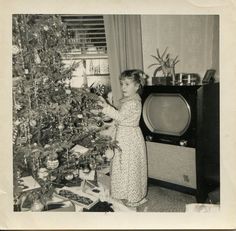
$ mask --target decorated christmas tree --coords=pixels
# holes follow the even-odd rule
[[[38,197],[45,202],[51,195],[55,184],[63,184],[63,179],[70,180],[78,174],[78,168],[86,172],[94,169],[105,160],[104,155],[106,150],[116,148],[116,144],[110,137],[101,135],[100,131],[106,128],[101,115],[97,115],[93,114],[91,109],[99,108],[97,103],[98,97],[86,85],[82,88],[76,89],[71,88],[70,83],[73,71],[79,63],[73,63],[70,67],[66,67],[63,61],[64,55],[72,48],[66,43],[69,35],[59,15],[13,15],[13,54],[12,58],[13,80],[13,155],[14,177],[14,193],[16,201],[21,193],[21,189],[19,186],[19,178],[23,176],[31,176],[38,181],[41,187],[37,192],[33,191],[31,197]],[[99,93],[96,89],[94,92]]]

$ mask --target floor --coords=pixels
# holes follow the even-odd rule
[[[139,206],[136,211],[139,212],[185,212],[185,208],[186,204],[196,203],[196,200],[194,196],[176,191],[157,186],[153,184],[149,184],[148,189],[147,197],[148,201],[145,203]],[[109,182],[110,182],[109,176],[103,174],[105,173],[99,171],[98,175],[99,181],[103,183],[108,189],[110,186]]]
[[[168,189],[153,185],[148,186],[148,192],[147,197],[148,201],[144,204],[140,206],[137,208],[137,212],[185,212],[185,208],[186,204],[195,203],[196,203],[196,198],[192,195],[187,194]]]

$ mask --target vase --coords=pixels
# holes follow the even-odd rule
[[[35,200],[32,205],[30,209],[30,211],[35,212],[39,212],[43,210],[44,209],[44,205],[42,204],[40,200]]]

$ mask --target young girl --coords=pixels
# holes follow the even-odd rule
[[[145,197],[147,192],[147,166],[146,149],[144,139],[139,124],[141,113],[141,99],[138,93],[141,89],[145,82],[146,75],[141,70],[127,70],[121,73],[121,86],[123,97],[121,100],[121,107],[119,111],[107,104],[105,100],[102,97],[100,105],[103,107],[102,112],[116,121],[116,139],[121,150],[122,151],[116,150],[111,163],[111,196],[116,199],[124,199],[127,206],[138,206],[146,201]]]

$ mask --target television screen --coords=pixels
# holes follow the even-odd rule
[[[181,136],[188,128],[191,121],[191,112],[190,107],[188,103],[181,94],[175,93],[170,94],[166,93],[151,93],[147,98],[144,103],[143,108],[143,118],[147,127],[151,132],[155,133],[171,135],[177,136]]]

